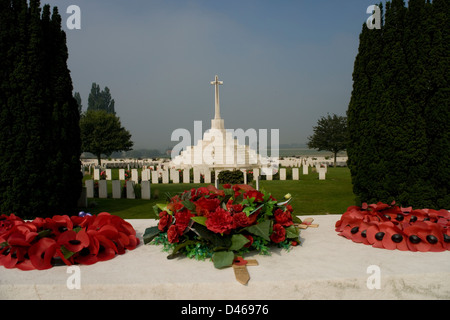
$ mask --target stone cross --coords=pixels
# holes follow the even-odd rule
[[[218,78],[217,74],[215,77],[215,81],[211,81],[211,85],[215,85],[215,118],[213,119],[221,119],[220,115],[220,111],[219,92],[219,85],[223,85],[223,81],[219,81]]]

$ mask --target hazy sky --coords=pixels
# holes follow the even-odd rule
[[[221,113],[227,129],[280,129],[280,143],[305,143],[318,119],[328,113],[345,114],[351,94],[353,65],[359,43],[359,35],[363,25],[369,16],[366,12],[367,6],[380,2],[369,0],[220,0],[110,0],[106,1],[80,0],[53,0],[40,2],[58,7],[62,17],[69,50],[69,63],[75,92],[80,92],[84,111],[93,81],[103,87],[108,86],[115,101],[115,109],[123,124],[131,133],[136,148],[163,148],[179,143],[170,141],[173,129],[184,128],[193,132],[195,119],[203,121],[204,131],[210,127],[210,121],[214,116],[214,87],[209,84],[217,73],[224,84],[220,89]],[[66,21],[71,14],[65,12],[70,4],[81,8],[81,30],[67,30]]]

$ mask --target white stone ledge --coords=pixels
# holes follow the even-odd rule
[[[140,244],[135,250],[129,251],[109,261],[99,262],[90,266],[80,266],[81,278],[81,289],[68,289],[66,283],[71,274],[67,273],[67,266],[60,266],[41,271],[24,271],[0,267],[0,299],[190,299],[194,300],[239,299],[249,300],[306,299],[450,299],[450,252],[415,252],[391,251],[355,243],[338,235],[333,228],[340,215],[312,216],[320,226],[301,231],[302,245],[287,252],[283,250],[274,250],[271,256],[254,255],[260,266],[248,267],[251,279],[246,287],[236,282],[232,268],[217,270],[209,260],[204,262],[183,258],[167,260],[167,253],[161,251],[161,246]],[[381,289],[367,289],[367,280],[370,275],[366,269],[371,265],[380,266],[381,276]],[[155,224],[155,220],[128,220],[136,229],[141,240],[144,229]]]

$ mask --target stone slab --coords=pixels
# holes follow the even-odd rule
[[[324,215],[312,216],[319,227],[302,230],[300,236],[302,244],[288,252],[281,249],[274,250],[271,256],[254,255],[245,257],[258,260],[259,265],[249,268],[250,280],[246,286],[236,282],[232,268],[217,270],[210,261],[198,261],[185,258],[167,259],[167,253],[161,251],[162,246],[146,245],[142,243],[135,249],[108,261],[100,262],[90,266],[84,265],[80,266],[81,289],[68,289],[67,282],[71,274],[66,266],[60,266],[41,271],[24,271],[0,267],[0,299],[126,299],[213,300],[217,299],[254,300],[258,299],[269,300],[342,299],[377,299],[381,300],[398,299],[450,299],[450,251],[434,253],[391,251],[355,243],[338,235],[333,228],[340,215]],[[367,284],[368,279],[372,274],[367,272],[368,268],[373,265],[380,266],[380,289],[368,289]],[[145,229],[156,224],[156,220],[128,220],[137,231],[138,236],[141,240]]]

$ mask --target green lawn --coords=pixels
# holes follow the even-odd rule
[[[260,181],[260,188],[269,192],[277,199],[281,201],[286,193],[290,193],[293,198],[291,204],[294,208],[294,212],[298,215],[340,214],[344,213],[347,207],[355,203],[355,197],[352,191],[350,175],[348,168],[328,168],[326,179],[322,181],[318,180],[318,174],[314,172],[307,175],[302,175],[300,170],[300,180],[296,181],[289,180],[283,181],[276,180],[270,181]],[[105,211],[119,216],[126,219],[144,219],[153,218],[154,216],[152,208],[156,203],[166,203],[166,192],[174,195],[179,192],[205,185],[203,184],[151,184],[152,200],[132,199],[88,199],[89,208],[83,210],[95,214]]]

